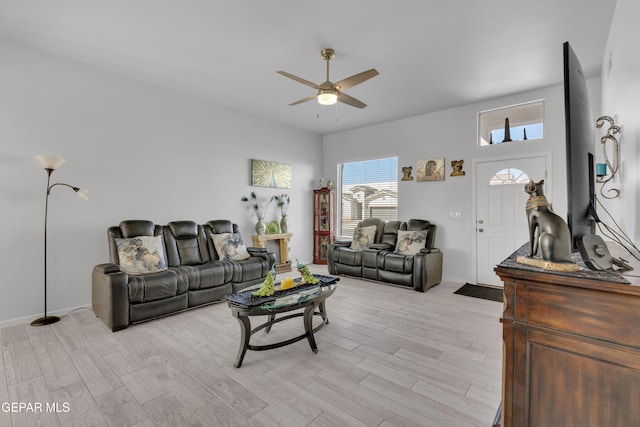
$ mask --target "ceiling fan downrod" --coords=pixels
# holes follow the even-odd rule
[[[326,60],[326,81],[329,82],[329,62],[330,60],[335,58],[335,53],[334,49],[329,48],[325,48],[321,50],[321,54],[322,58]]]

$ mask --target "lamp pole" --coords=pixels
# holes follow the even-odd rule
[[[50,182],[50,177],[54,170],[48,168],[44,170],[47,172],[47,186],[45,208],[44,235],[44,316],[31,322],[31,326],[40,326],[54,323],[60,320],[60,318],[56,316],[47,316],[47,236],[48,202],[51,189]]]
[[[51,190],[55,185],[60,185],[69,187],[81,197],[86,200],[88,193],[87,191],[64,183],[58,183],[50,184],[51,176],[54,170],[62,164],[65,160],[51,157],[37,156],[39,162],[40,162],[47,174],[47,181],[45,207],[44,230],[44,316],[31,322],[31,326],[40,326],[47,325],[58,322],[60,318],[56,316],[47,316],[47,234],[48,212],[48,203]]]

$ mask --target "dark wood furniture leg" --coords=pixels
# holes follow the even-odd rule
[[[251,323],[249,317],[245,316],[236,316],[237,319],[240,324],[241,332],[240,348],[239,348],[234,366],[235,368],[239,368],[242,365],[243,359],[249,346],[249,342],[251,334]]]

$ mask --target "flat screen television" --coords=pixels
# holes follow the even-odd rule
[[[595,233],[595,221],[593,214],[595,210],[595,195],[594,156],[595,147],[594,132],[595,125],[588,94],[585,76],[579,61],[568,41],[563,44],[565,117],[568,202],[567,222],[571,233],[573,250],[577,250],[577,241],[582,236]]]

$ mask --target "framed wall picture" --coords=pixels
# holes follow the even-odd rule
[[[291,189],[292,179],[291,165],[287,164],[255,159],[251,159],[251,186],[278,188]]]
[[[420,182],[435,181],[443,181],[445,173],[444,168],[444,158],[435,159],[419,160],[417,162],[416,181]]]

